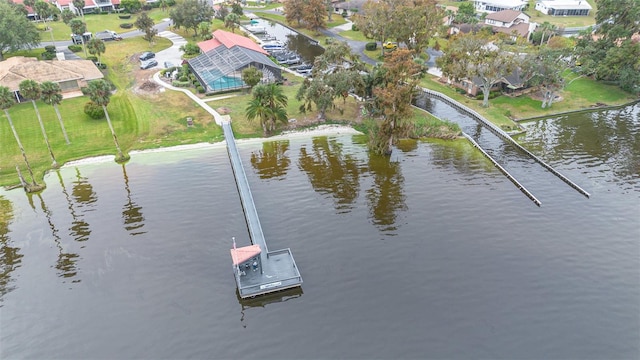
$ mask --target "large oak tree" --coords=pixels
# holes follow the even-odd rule
[[[483,92],[483,106],[488,108],[490,90],[496,84],[500,82],[502,78],[512,73],[516,67],[515,57],[512,53],[500,50],[500,46],[501,42],[495,37],[487,37],[482,34],[468,34],[456,36],[450,43],[449,47],[443,56],[437,59],[437,63],[444,75],[456,81],[466,80],[479,82]]]
[[[34,23],[28,20],[24,14],[18,11],[17,7],[9,4],[0,0],[0,61],[4,60],[4,53],[15,51],[22,49],[35,48],[40,44],[40,35]]]

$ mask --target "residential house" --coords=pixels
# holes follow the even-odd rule
[[[111,12],[119,8],[120,4],[120,0],[84,0],[85,4],[82,11],[85,14],[93,13],[99,11]],[[68,9],[73,12],[79,15],[81,10],[76,8],[71,0],[50,0],[50,2],[56,6],[61,11]]]
[[[16,99],[21,100],[19,93],[19,84],[25,80],[33,80],[39,83],[47,81],[58,83],[64,95],[74,92],[78,92],[81,88],[87,86],[87,82],[93,80],[103,78],[104,76],[91,60],[68,60],[62,61],[56,60],[44,61],[40,61],[36,58],[28,57],[16,56],[0,62],[0,83],[14,92]]]
[[[522,79],[522,75],[520,69],[517,69],[507,76],[503,77],[500,81],[492,86],[491,91],[503,91],[506,93],[512,93],[520,90],[526,87],[525,81]],[[459,81],[443,77],[439,80],[444,83],[447,83],[455,87],[463,90],[470,96],[474,97],[483,94],[482,88],[483,88],[482,82],[480,78],[476,77],[471,80],[467,79],[462,79]]]
[[[555,16],[588,16],[593,7],[585,0],[538,0],[535,5],[535,9],[545,14]]]
[[[524,10],[527,6],[528,2],[527,0],[473,0],[475,7],[476,11],[480,12],[491,13],[506,10],[516,10],[520,11]]]
[[[35,11],[32,7],[24,5],[24,0],[9,0],[16,4],[20,4],[24,6],[27,11],[27,18],[31,20],[35,20],[37,19],[37,15]]]
[[[520,11],[512,10],[503,10],[498,12],[487,14],[485,18],[485,24],[491,26],[494,32],[504,33],[510,35],[515,39],[515,37],[521,37],[528,38],[529,34],[535,29],[536,23],[529,23],[530,16]]]
[[[347,16],[351,16],[359,12],[361,13],[364,5],[368,0],[349,0],[351,1],[337,2],[332,2],[332,6],[335,13],[341,14],[345,14]]]
[[[254,67],[263,72],[262,83],[269,83],[282,81],[282,71],[277,64],[270,60],[266,51],[250,39],[244,36],[221,30],[217,30],[212,33],[213,39],[198,43],[202,54],[187,61],[189,67],[207,93],[212,93],[242,88],[247,86],[242,80],[242,70],[250,66]]]

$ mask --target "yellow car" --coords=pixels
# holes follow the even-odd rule
[[[383,44],[383,48],[386,49],[392,50],[397,48],[398,46],[396,42],[392,42],[388,41]]]

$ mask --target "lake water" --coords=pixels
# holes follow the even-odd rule
[[[640,104],[619,109],[552,118],[526,124],[528,132],[519,141],[592,194],[588,199],[507,145],[491,139],[481,130],[465,128],[543,202],[538,208],[478,152],[464,142],[402,141],[390,158],[370,157],[360,136],[300,137],[275,142],[239,141],[239,148],[270,250],[290,247],[304,279],[302,289],[245,302],[237,298],[229,251],[233,235],[241,246],[248,244],[248,234],[226,151],[222,144],[175,152],[135,154],[125,167],[110,161],[70,165],[46,176],[47,190],[30,198],[21,190],[0,192],[0,209],[12,208],[13,218],[0,226],[0,358],[119,359],[139,358],[384,359],[636,359],[640,355]],[[443,107],[438,114],[451,119],[458,115]]]

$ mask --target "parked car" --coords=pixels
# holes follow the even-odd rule
[[[397,42],[388,42],[390,41],[383,43],[383,48],[385,49],[392,50],[397,48],[398,46]]]
[[[155,53],[151,52],[145,52],[140,55],[139,59],[142,61],[151,59],[155,57]]]
[[[164,69],[165,67],[166,69],[171,68],[175,66],[172,62],[168,61],[165,61],[163,65],[164,65]]]
[[[152,59],[142,62],[140,68],[144,70],[145,69],[149,69],[153,67],[158,65],[158,64],[157,60],[153,59]]]

